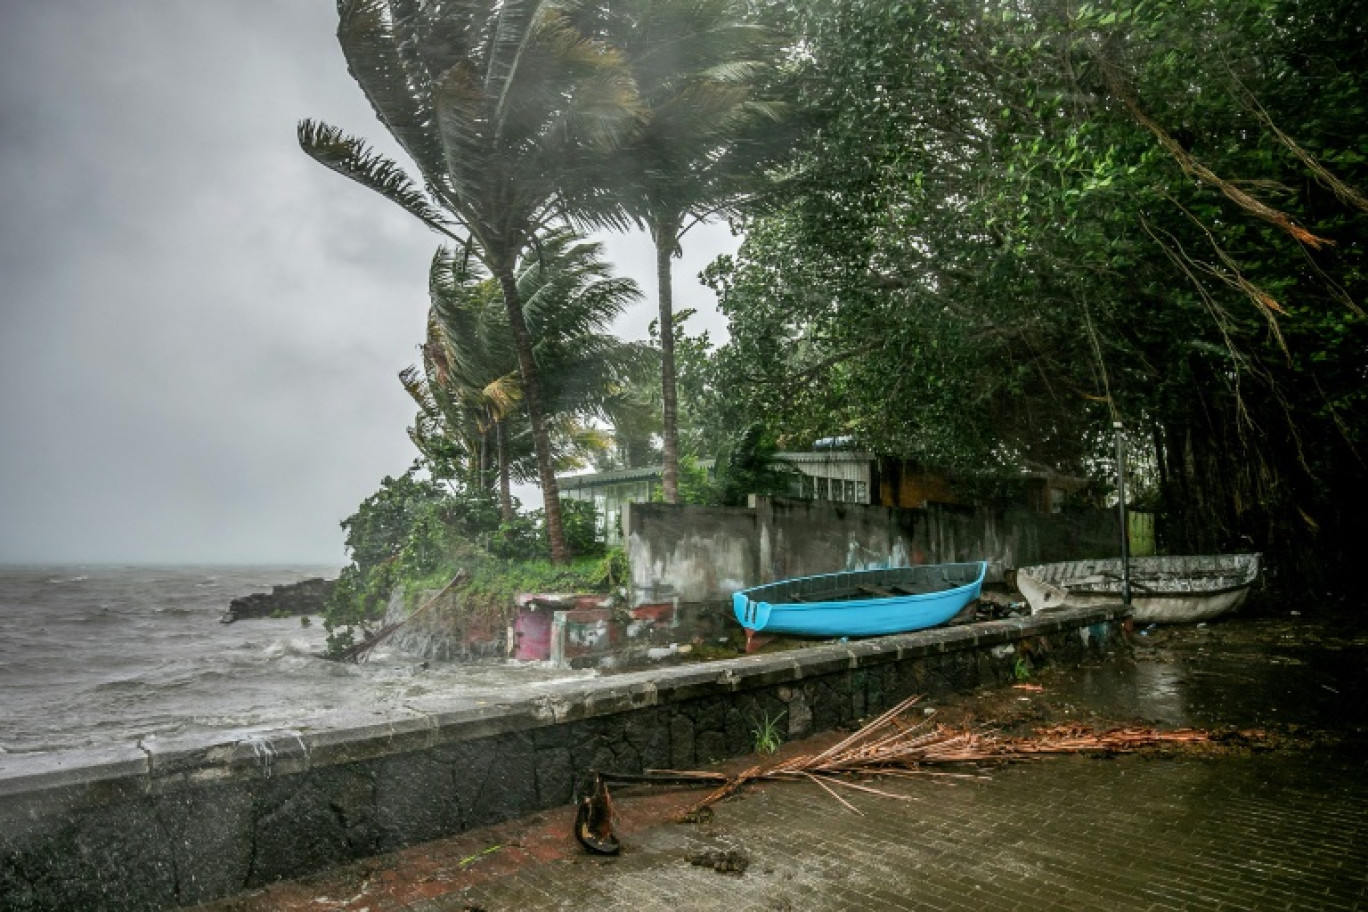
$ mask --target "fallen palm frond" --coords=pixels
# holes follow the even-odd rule
[[[1099,731],[1080,725],[1060,725],[1042,729],[1027,737],[1007,737],[989,730],[957,729],[935,723],[930,716],[909,717],[909,711],[922,697],[915,696],[905,700],[839,742],[818,752],[755,765],[735,775],[709,771],[650,770],[643,774],[596,773],[596,788],[606,781],[712,785],[716,788],[679,816],[680,821],[697,819],[702,811],[753,781],[814,781],[849,810],[861,813],[832,786],[904,801],[919,800],[914,796],[878,789],[853,779],[860,776],[906,778],[985,779],[981,773],[957,773],[927,768],[942,765],[1000,763],[1026,760],[1052,754],[1089,753],[1109,754],[1126,753],[1168,745],[1206,744],[1216,740],[1211,733],[1193,729],[1166,731],[1137,727],[1123,727]],[[1244,738],[1257,741],[1263,733],[1245,731]],[[606,786],[602,786],[603,801],[607,799]]]

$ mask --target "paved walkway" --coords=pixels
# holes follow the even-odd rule
[[[1263,757],[1193,761],[1128,758],[1113,760],[1066,758],[995,771],[990,781],[950,786],[935,782],[879,785],[918,798],[902,803],[870,795],[849,798],[866,816],[847,812],[816,786],[771,785],[718,807],[712,826],[658,826],[627,840],[628,849],[618,861],[597,864],[578,856],[530,866],[453,896],[412,907],[426,912],[469,909],[734,910],[1221,909],[1368,909],[1368,776],[1335,762],[1299,763],[1291,770],[1283,758]],[[706,850],[739,852],[750,861],[744,874],[719,873],[688,861]]]
[[[568,836],[570,807],[445,840],[205,907],[216,912],[320,910],[447,912],[534,910],[783,910],[1308,909],[1368,909],[1368,634],[1301,620],[1258,618],[1196,628],[1161,629],[1136,637],[1136,650],[1101,667],[1040,678],[1044,690],[985,693],[944,708],[949,720],[1026,726],[1034,722],[1143,720],[1168,725],[1262,727],[1273,735],[1269,750],[1227,749],[1105,759],[1062,757],[989,770],[982,780],[882,781],[876,787],[908,795],[910,801],[842,791],[863,814],[852,813],[814,784],[757,785],[718,805],[710,823],[663,824],[699,794],[634,788],[617,790],[624,854],[612,860],[583,855]],[[706,862],[726,859],[745,872],[719,872]]]

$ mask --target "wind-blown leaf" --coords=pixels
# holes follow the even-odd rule
[[[333,170],[373,190],[406,210],[432,229],[455,238],[453,225],[440,210],[432,205],[427,196],[395,162],[371,150],[360,138],[347,136],[337,127],[306,119],[298,124],[298,138],[302,149],[313,158]]]

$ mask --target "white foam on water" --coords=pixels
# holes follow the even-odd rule
[[[262,729],[277,731],[274,747],[263,741],[262,751],[283,749],[277,732],[314,724],[328,712],[395,707],[416,696],[451,695],[498,699],[515,683],[551,689],[595,674],[540,664],[497,660],[474,665],[429,662],[386,646],[358,665],[321,659],[327,634],[319,622],[304,628],[297,618],[245,620],[226,625],[218,622],[233,597],[310,577],[336,575],[325,568],[124,568],[80,568],[0,569],[0,742],[8,752],[129,744],[155,735],[221,733],[230,738],[263,737]],[[51,580],[65,581],[84,574],[80,585],[49,585]]]

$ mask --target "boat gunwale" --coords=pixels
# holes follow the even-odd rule
[[[1259,551],[1208,555],[1147,555],[1131,560],[1131,602],[1136,618],[1161,623],[1184,623],[1218,616],[1239,606],[1258,579],[1263,556]],[[1016,584],[1031,606],[1032,614],[1074,606],[1119,603],[1123,596],[1121,557],[1061,561],[1020,567],[1016,572]]]
[[[1239,582],[1216,589],[1187,590],[1187,592],[1209,592],[1232,591],[1252,584],[1259,576],[1261,553],[1252,552],[1228,555],[1149,555],[1130,559],[1132,585],[1147,578],[1206,580],[1217,582],[1234,579]],[[1115,558],[1089,558],[1022,566],[1017,569],[1017,574],[1026,574],[1036,582],[1075,592],[1093,591],[1100,593],[1110,592],[1110,588],[1084,589],[1084,585],[1098,585],[1088,577],[1071,577],[1063,571],[1086,564],[1095,565],[1113,564],[1120,568],[1123,560]],[[1163,569],[1163,563],[1204,558],[1226,558],[1231,566],[1197,570]],[[1113,581],[1119,586],[1121,579],[1119,573],[1113,573],[1114,580],[1107,580],[1109,586]],[[1180,594],[1157,589],[1151,589],[1152,594]],[[1158,565],[1156,570],[1146,570],[1149,564]],[[1072,578],[1077,584],[1069,585]]]
[[[985,579],[989,562],[985,560],[939,564],[920,564],[907,567],[879,568],[809,575],[765,584],[738,591],[733,595],[733,601],[738,596],[744,597],[748,604],[747,614],[752,614],[748,607],[767,603],[771,608],[782,607],[786,610],[833,609],[853,609],[883,605],[893,602],[916,602],[943,598],[964,589],[982,585]],[[974,567],[979,567],[976,578],[963,582],[954,582],[945,588],[923,593],[893,594],[868,598],[818,601],[774,601],[764,598],[755,598],[752,594],[768,588],[779,588],[810,581],[843,576],[871,575],[900,570],[910,570],[919,568]]]
[[[1177,599],[1221,595],[1248,589],[1254,581],[1244,582],[1219,588],[1208,588],[1184,590],[1162,590],[1136,587],[1132,580],[1132,599],[1172,598]],[[1118,582],[1117,588],[1092,588],[1055,586],[1068,592],[1083,595],[1097,595],[1120,596],[1121,588]]]

